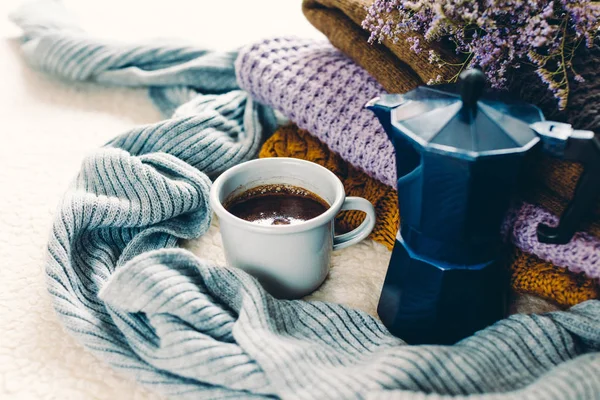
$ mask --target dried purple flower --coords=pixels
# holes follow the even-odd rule
[[[510,73],[525,63],[533,63],[540,78],[558,99],[559,109],[567,106],[570,79],[580,83],[584,78],[573,70],[572,63],[578,45],[583,42],[591,48],[600,28],[600,2],[590,0],[376,0],[367,10],[367,16],[363,22],[363,27],[371,32],[369,42],[380,42],[386,38],[394,41],[407,40],[412,51],[419,53],[424,50],[423,44],[413,33],[420,33],[428,42],[448,37],[455,45],[457,54],[465,54],[464,62],[458,65],[460,70],[472,66],[482,67],[493,87],[500,88],[506,87]],[[447,64],[436,52],[428,51],[429,61],[440,67]],[[431,82],[456,80],[458,74],[451,77],[439,77]]]

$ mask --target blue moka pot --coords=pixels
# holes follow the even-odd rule
[[[381,319],[392,333],[412,344],[446,344],[453,343],[497,321],[505,315],[506,295],[508,289],[506,251],[501,235],[501,225],[515,191],[524,156],[541,148],[561,158],[578,160],[587,164],[572,202],[564,214],[558,227],[539,226],[540,240],[550,243],[567,243],[600,190],[600,142],[591,131],[575,131],[569,125],[545,121],[542,112],[535,106],[511,99],[500,93],[487,90],[483,73],[475,69],[464,72],[458,84],[420,87],[403,95],[384,95],[366,104],[378,117],[396,150],[397,184],[401,223],[379,303],[378,312]]]

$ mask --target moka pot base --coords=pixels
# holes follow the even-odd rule
[[[454,265],[419,256],[410,249],[398,233],[378,306],[378,315],[391,333],[411,344],[452,344],[501,319],[506,315],[506,304],[508,285],[508,277],[503,258],[473,265]]]

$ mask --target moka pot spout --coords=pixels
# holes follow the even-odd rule
[[[391,123],[391,115],[393,110],[403,104],[404,102],[402,95],[396,94],[384,94],[369,101],[365,106],[365,108],[369,109],[377,116],[389,139],[393,141],[393,137],[394,135]]]

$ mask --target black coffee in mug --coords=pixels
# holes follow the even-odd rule
[[[281,184],[270,184],[256,187],[248,190],[224,203],[225,208],[234,216],[259,225],[294,225],[312,219],[324,213],[329,207],[328,203],[320,197],[312,192],[300,187]]]

